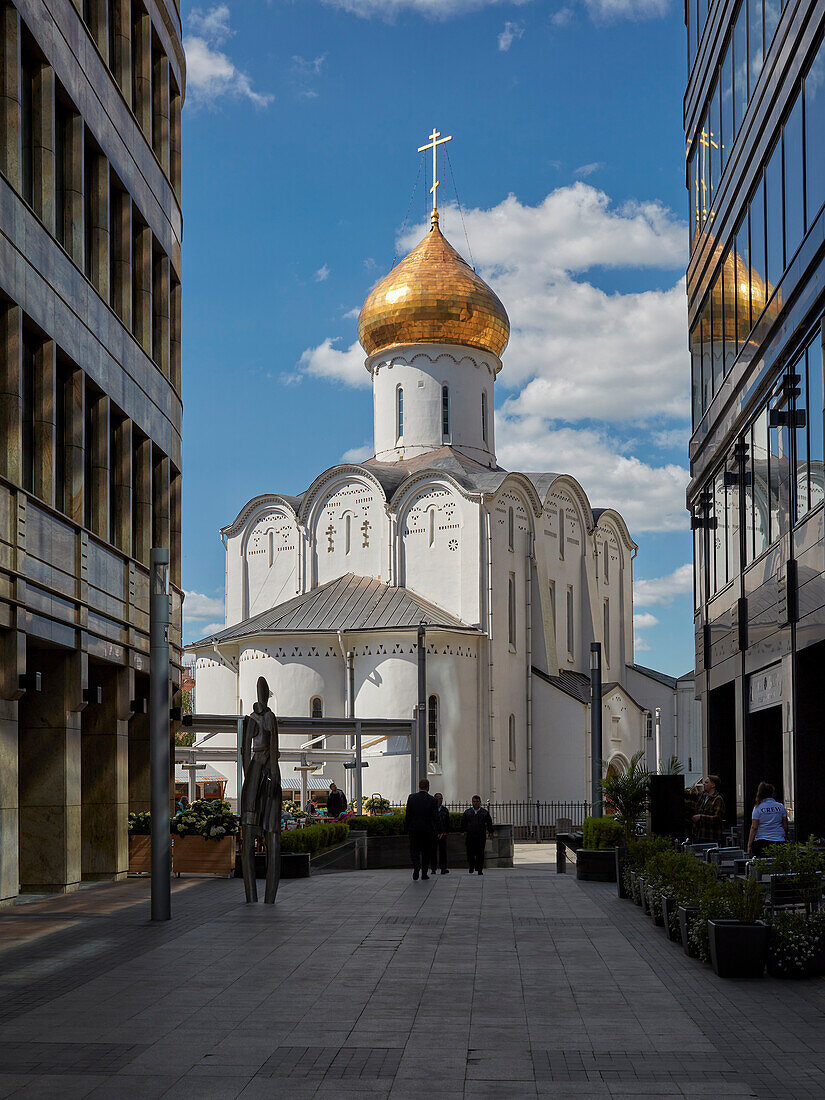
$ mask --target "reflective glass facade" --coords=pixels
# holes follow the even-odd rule
[[[694,538],[697,691],[703,703],[704,769],[721,774],[730,824],[747,822],[759,780],[774,782],[802,835],[816,828],[817,806],[825,780],[825,740],[821,736],[821,707],[814,704],[816,681],[809,673],[825,661],[825,459],[823,417],[823,325],[825,298],[825,7],[820,0],[733,0],[708,4],[689,0],[687,13],[689,75],[685,103],[686,168],[691,234],[687,281],[692,391],[691,481],[687,492]]]

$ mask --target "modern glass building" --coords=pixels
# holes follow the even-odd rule
[[[22,892],[69,891],[85,880],[118,879],[128,866],[127,813],[149,806],[148,700],[149,547],[170,549],[173,615],[170,640],[180,665],[181,395],[181,280],[180,131],[184,68],[178,0],[0,0],[0,643],[0,904]]]
[[[731,821],[749,815],[759,780],[773,781],[789,808],[800,836],[822,828],[818,809],[825,786],[825,723],[821,702],[825,655],[825,472],[823,461],[823,320],[825,297],[825,3],[816,0],[687,0],[688,80],[684,106],[691,240],[687,279],[693,415],[688,496],[694,534],[697,693],[702,701],[705,768],[720,775]]]

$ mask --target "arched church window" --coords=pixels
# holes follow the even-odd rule
[[[610,623],[609,600],[605,598],[603,608],[603,644],[605,664],[609,666],[610,662]]]
[[[508,510],[508,548],[512,551],[514,548],[514,511],[511,506]]]
[[[516,589],[515,574],[511,572],[509,576],[508,595],[508,639],[510,646],[515,647],[516,641]]]
[[[608,542],[606,539],[603,544],[603,554],[604,558],[603,565],[603,577],[605,584],[609,584],[609,547]]]
[[[509,717],[508,728],[508,746],[509,764],[511,769],[515,770],[516,766],[516,744],[515,717],[512,713]]]
[[[430,508],[428,511],[428,544],[430,547],[434,545],[435,529],[435,508]]]
[[[446,438],[450,433],[450,419],[449,396],[449,388],[446,384],[442,386],[442,433]]]
[[[483,391],[481,397],[481,416],[482,434],[483,442],[487,444],[487,419],[488,415],[487,404],[487,396],[486,391]]]
[[[350,514],[345,515],[345,553],[349,555],[351,548],[351,528],[352,518]]]
[[[274,532],[269,529],[268,536],[268,563],[271,568],[274,558]]]
[[[565,554],[565,510],[563,505],[559,505],[559,556],[560,560],[564,560]]]
[[[397,389],[397,407],[396,411],[397,425],[397,438],[401,438],[403,436],[404,424],[404,412],[403,389],[400,385]]]
[[[321,697],[316,696],[311,699],[310,706],[310,718],[317,719],[323,718],[323,702]]]
[[[438,712],[439,702],[437,695],[433,694],[428,697],[428,708],[427,712],[428,722],[428,762],[436,765],[439,761],[439,716]]]

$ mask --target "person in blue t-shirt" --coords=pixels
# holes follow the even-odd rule
[[[774,799],[775,789],[771,783],[761,782],[757,790],[756,801],[752,814],[752,821],[748,844],[748,854],[758,857],[762,855],[768,845],[787,841],[789,825],[786,807]]]

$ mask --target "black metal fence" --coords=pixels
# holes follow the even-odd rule
[[[530,839],[537,840],[554,838],[557,832],[564,832],[581,829],[584,819],[591,810],[588,802],[536,801],[493,802],[487,801],[485,805],[495,823],[513,824],[515,839]],[[447,808],[454,812],[461,812],[468,807],[462,803],[447,803]]]

